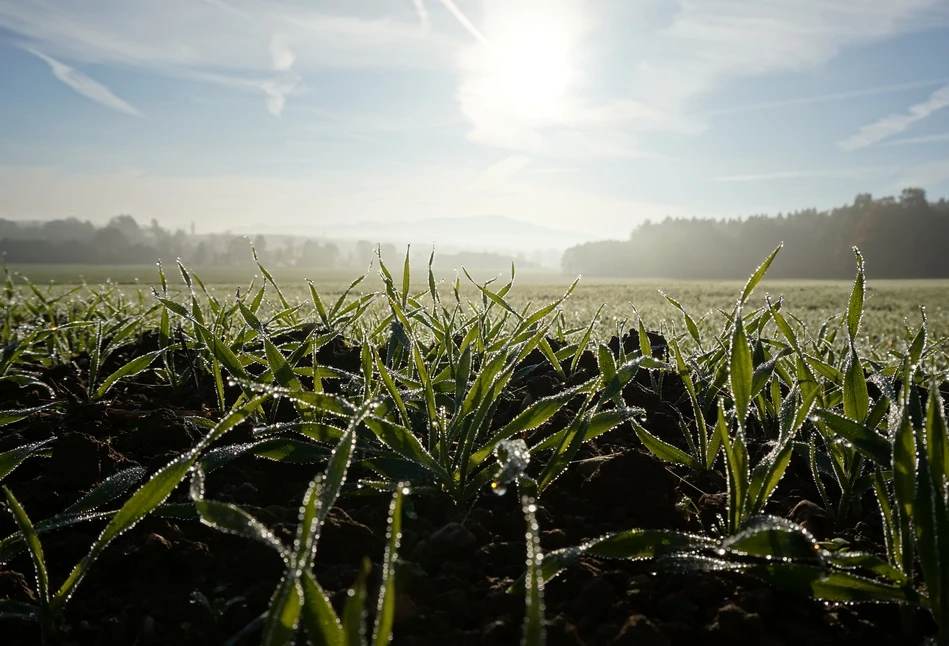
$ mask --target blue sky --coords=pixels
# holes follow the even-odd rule
[[[924,187],[932,197],[949,196],[949,0],[331,0],[0,0],[0,217],[23,219],[75,216],[100,221],[122,212],[180,227],[197,220],[199,229],[280,230],[314,234],[352,223],[500,214],[590,237],[625,237],[638,222],[672,215],[728,217],[843,204],[859,193],[893,194],[910,185]]]

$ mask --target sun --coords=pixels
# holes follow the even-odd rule
[[[576,26],[571,22],[569,12],[550,10],[558,3],[521,0],[517,2],[489,3],[496,9],[487,12],[484,31],[485,41],[480,44],[477,65],[481,74],[480,85],[482,99],[491,104],[495,110],[520,119],[543,120],[556,119],[561,113],[575,74],[571,59],[576,45]]]

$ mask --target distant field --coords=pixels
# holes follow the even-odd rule
[[[730,308],[742,287],[742,281],[621,280],[583,279],[563,308],[567,321],[576,325],[587,325],[601,304],[600,332],[607,335],[625,320],[635,321],[636,311],[652,329],[668,324],[682,328],[682,316],[658,293],[660,289],[680,302],[695,319],[708,315],[708,324],[718,328],[722,319],[716,310]],[[885,345],[904,337],[904,319],[912,326],[918,325],[920,304],[926,306],[931,334],[937,338],[949,336],[949,280],[874,281],[871,273],[869,277],[864,329],[869,343]],[[811,327],[818,327],[829,318],[844,312],[851,286],[848,281],[772,281],[764,280],[751,300],[754,307],[762,304],[766,292],[774,298],[784,294],[787,309]],[[116,283],[126,293],[133,293],[135,284],[147,295],[158,282],[157,268],[147,266],[19,265],[10,268],[42,286],[55,282],[56,289],[66,285]],[[324,299],[335,299],[359,273],[353,270],[328,270],[276,269],[271,274],[289,299],[308,299],[309,294],[305,279],[312,279]],[[507,298],[516,307],[531,301],[537,304],[553,300],[561,295],[573,279],[554,272],[518,270],[514,287]],[[221,295],[246,287],[254,277],[254,270],[215,267],[193,269],[212,292]],[[451,298],[455,272],[442,271],[435,274],[444,298]],[[498,276],[497,287],[509,279],[509,268],[498,268],[498,272],[472,271],[472,276],[480,282]],[[366,279],[357,287],[356,292],[369,292],[381,289],[377,268],[373,267]],[[463,298],[475,299],[479,294],[462,273],[461,290]],[[427,277],[423,267],[413,267],[413,280],[421,289]],[[175,266],[166,264],[165,269],[171,284],[182,285]],[[388,266],[397,281],[401,281],[401,261]]]

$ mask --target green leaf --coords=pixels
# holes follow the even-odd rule
[[[942,630],[949,628],[949,563],[944,562],[949,552],[949,513],[946,496],[947,476],[943,459],[944,445],[939,446],[945,439],[945,423],[942,402],[937,385],[933,383],[930,389],[925,432],[917,435],[918,464],[916,490],[917,494],[914,509],[914,521],[919,561],[935,620]]]
[[[265,330],[263,325],[256,315],[254,311],[249,308],[242,302],[238,302],[238,306],[242,316],[249,327],[260,335],[265,335]]]
[[[683,314],[689,334],[697,344],[701,347],[701,339],[699,331],[695,322],[693,319],[679,302],[671,297],[661,290],[658,290],[661,295],[671,304]]]
[[[35,454],[53,440],[49,439],[40,442],[23,445],[5,453],[0,453],[0,480],[10,473],[29,457]]]
[[[401,295],[403,308],[407,307],[410,287],[410,245],[407,245],[403,269],[402,286]]]
[[[527,569],[525,579],[525,615],[521,645],[526,646],[543,646],[545,642],[544,605],[544,581],[542,571],[544,557],[540,544],[539,527],[536,518],[536,506],[533,497],[522,496],[521,504],[526,524],[525,536],[527,547]]]
[[[463,272],[472,284],[487,298],[520,320],[523,318],[503,297],[489,290],[485,287],[477,283],[470,275],[466,269],[462,267]]]
[[[49,592],[48,577],[42,545],[30,519],[18,501],[7,487],[3,485],[2,489],[12,514],[29,550],[36,574],[37,591],[41,604],[41,608],[46,608],[49,603]]]
[[[703,464],[691,455],[674,446],[663,441],[635,422],[633,426],[637,435],[647,449],[657,457],[664,461],[682,465],[687,467],[695,471],[703,471]]]
[[[831,411],[821,409],[816,411],[817,415],[822,419],[834,433],[853,445],[858,451],[869,458],[882,467],[887,468],[891,465],[892,449],[888,440],[863,424],[856,422],[849,418],[841,416]]]
[[[391,640],[391,635],[394,622],[396,602],[395,583],[395,565],[401,537],[401,526],[403,497],[407,491],[405,483],[398,483],[390,508],[387,532],[387,545],[382,566],[382,578],[377,605],[376,621],[374,627],[372,642],[374,646],[386,646]]]
[[[95,399],[101,399],[116,382],[121,379],[139,374],[148,368],[161,353],[160,350],[147,353],[133,359],[128,362],[107,377],[95,392]]]
[[[641,318],[638,319],[638,341],[641,354],[645,357],[652,357],[653,355],[651,343],[645,326]]]
[[[751,399],[754,372],[750,347],[746,336],[741,314],[740,306],[735,316],[729,351],[729,383],[737,415],[737,420],[740,426],[744,426],[748,411],[748,406]]]
[[[251,453],[262,458],[290,464],[311,464],[325,461],[328,456],[329,449],[311,442],[282,438],[272,438],[252,445]],[[338,441],[342,435],[341,431],[339,435],[333,436],[328,435],[320,441]],[[323,425],[313,424],[305,424],[305,426],[330,428]]]
[[[207,345],[215,359],[221,363],[235,379],[247,379],[248,375],[236,354],[222,341],[206,328],[202,326],[198,326],[199,333],[201,334],[203,342]]]
[[[325,307],[320,297],[312,280],[308,279],[306,281],[309,287],[312,300],[319,316],[325,326],[329,327],[330,323]]]
[[[43,405],[29,408],[4,410],[0,411],[0,427],[22,420],[34,414],[55,406],[55,403],[49,403]]]
[[[543,471],[538,482],[538,487],[541,492],[555,480],[567,467],[586,438],[590,423],[590,418],[587,414],[590,399],[588,398],[581,407],[568,428],[559,434],[559,442]],[[540,448],[536,446],[531,448],[531,453],[537,452]]]
[[[864,371],[858,355],[852,343],[851,343],[845,372],[843,392],[843,402],[846,415],[857,422],[863,422],[866,418],[869,411],[869,396]]]
[[[733,440],[729,435],[727,424],[722,403],[719,399],[718,410],[718,421],[715,429],[720,438],[726,458],[728,492],[728,530],[731,535],[737,533],[743,520],[749,482],[747,455],[742,432],[737,433]]]
[[[753,469],[749,490],[749,501],[746,513],[750,515],[757,514],[763,510],[784,474],[789,464],[792,452],[791,438],[789,434],[785,439],[783,445],[779,445],[770,453]]]
[[[757,285],[761,280],[770,266],[777,254],[783,246],[783,241],[775,249],[755,271],[749,279],[743,289],[739,302],[739,309],[747,300]]]
[[[865,284],[864,261],[863,257],[857,247],[852,247],[857,260],[857,273],[849,302],[847,317],[847,323],[849,336],[852,341],[857,337],[863,311],[865,295]]]
[[[752,380],[752,385],[750,393],[750,399],[754,399],[758,395],[771,379],[775,368],[781,356],[780,355],[761,363],[754,369]]]
[[[494,449],[503,441],[519,433],[535,429],[550,419],[567,403],[577,395],[578,389],[574,388],[541,399],[536,401],[523,411],[496,433],[477,451],[472,454],[469,463],[471,467],[477,466],[493,453]]]
[[[303,599],[303,590],[298,578],[292,575],[292,571],[288,571],[284,576],[271,600],[267,613],[261,642],[262,646],[284,646],[291,644],[301,615]]]
[[[368,558],[364,558],[363,563],[356,582],[351,590],[343,611],[342,624],[344,639],[343,646],[363,646],[365,642],[365,603],[367,594],[366,587],[366,581],[372,569],[371,563]]]
[[[543,582],[548,582],[567,567],[585,556],[591,556],[612,559],[639,560],[653,559],[665,555],[680,553],[693,553],[700,550],[715,547],[715,541],[707,537],[668,530],[636,529],[608,535],[589,541],[579,546],[567,548],[547,553],[544,558],[543,567]]]
[[[410,429],[381,418],[366,416],[363,423],[373,432],[380,441],[400,455],[436,473],[441,472],[441,467],[431,454],[427,452],[418,439]]]
[[[602,400],[609,400],[620,394],[626,386],[636,375],[641,366],[645,365],[650,359],[641,356],[628,361],[617,368],[615,376],[607,381],[606,385],[601,395]]]
[[[302,609],[302,620],[311,644],[315,646],[338,646],[342,644],[344,639],[342,625],[324,591],[318,583],[310,570],[305,570],[301,577],[304,599]]]
[[[292,368],[280,351],[268,337],[263,338],[267,360],[272,373],[275,379],[280,386],[296,391],[302,390],[300,383],[295,374]]]
[[[741,532],[725,539],[721,544],[722,548],[734,553],[776,560],[791,559],[798,563],[810,561],[816,563],[822,560],[817,542],[811,534],[792,521],[771,515],[758,515],[750,518]]]
[[[787,589],[798,594],[825,601],[840,602],[890,602],[919,604],[919,595],[910,586],[895,586],[879,582],[848,572],[827,569],[823,567],[807,565],[800,563],[775,563],[766,565],[757,565],[746,568],[745,572],[770,584]]]
[[[949,479],[949,433],[944,412],[944,403],[938,387],[935,383],[930,387],[925,430],[925,449],[929,459],[934,479],[942,478]]]
[[[143,478],[148,471],[143,467],[133,467],[119,472],[109,477],[98,485],[90,492],[64,510],[63,514],[81,514],[92,510],[113,500],[124,493],[134,484]]]
[[[571,366],[571,373],[575,372],[580,359],[589,341],[596,323],[604,306],[602,304],[597,310],[584,335],[579,342],[575,352]]]
[[[902,551],[899,562],[905,571],[911,571],[913,564],[912,520],[916,495],[916,444],[914,432],[908,411],[904,410],[901,420],[894,435],[892,459],[893,463],[893,484],[896,506],[896,528],[899,532]]]
[[[289,552],[276,536],[262,523],[251,515],[232,504],[202,498],[194,501],[195,507],[200,516],[203,523],[220,531],[233,534],[268,545],[284,558],[288,557]]]

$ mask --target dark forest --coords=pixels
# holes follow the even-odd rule
[[[847,279],[853,275],[853,246],[859,247],[868,261],[868,270],[876,279],[949,278],[949,255],[945,252],[949,239],[949,203],[944,198],[934,202],[928,201],[924,189],[907,188],[897,197],[874,198],[868,194],[858,195],[852,204],[825,211],[812,209],[776,216],[758,215],[740,219],[725,220],[668,218],[659,223],[647,222],[636,228],[628,240],[592,242],[570,248],[563,254],[564,273],[608,277],[702,279],[741,279],[783,240],[785,247],[769,271],[769,277],[795,279]]]

